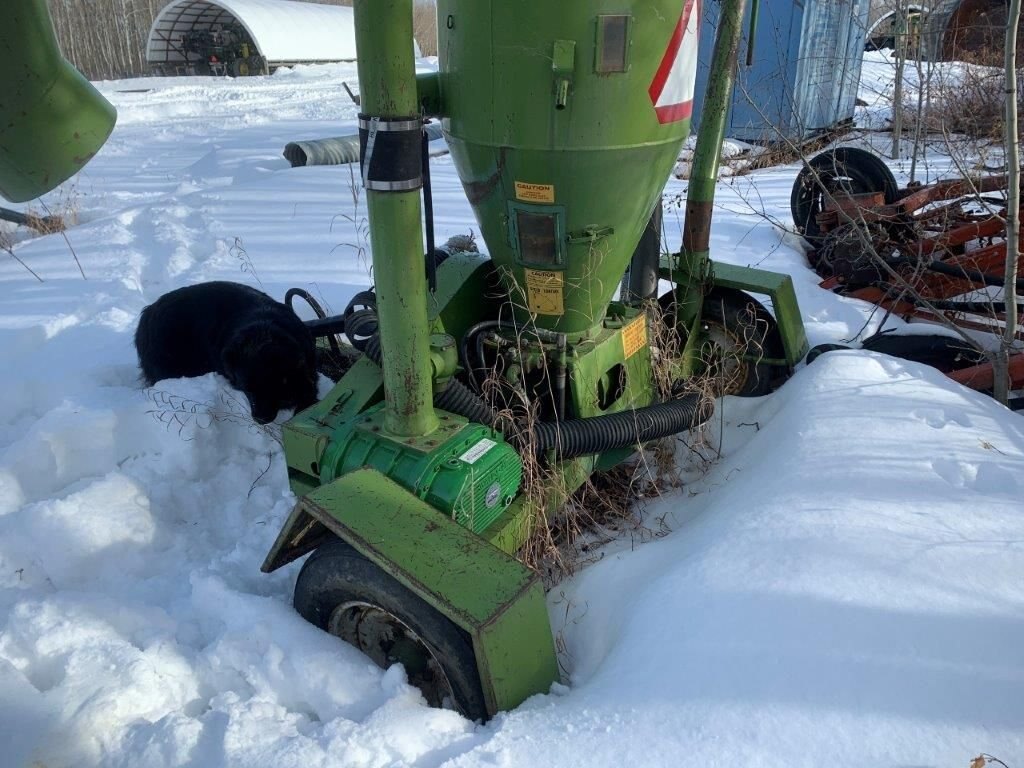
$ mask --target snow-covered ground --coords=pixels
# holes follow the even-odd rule
[[[289,606],[297,564],[265,577],[258,568],[291,504],[282,456],[273,435],[234,417],[228,389],[213,377],[167,383],[164,392],[147,396],[138,383],[131,334],[140,309],[171,288],[208,279],[240,279],[280,297],[292,285],[310,288],[336,310],[369,282],[364,215],[348,168],[290,169],[280,154],[286,141],[352,132],[356,112],[339,81],[355,82],[354,68],[339,64],[244,80],[150,79],[102,84],[121,116],[111,141],[80,176],[47,201],[75,210],[80,223],[65,234],[19,241],[13,252],[43,279],[41,283],[0,251],[0,764],[14,768],[298,766],[830,766],[965,766],[980,751],[1024,767],[1024,419],[922,366],[857,351],[825,355],[768,398],[722,402],[714,430],[723,455],[702,478],[645,506],[646,520],[663,522],[668,533],[639,547],[626,540],[605,546],[602,558],[548,595],[552,626],[560,636],[566,683],[483,726],[426,706],[398,668],[383,672],[355,650],[304,623]],[[715,258],[792,273],[812,344],[852,338],[878,323],[865,305],[821,291],[788,227],[788,200],[796,165],[730,178],[720,185],[712,240]],[[449,157],[433,161],[439,240],[475,227]],[[665,215],[672,247],[678,242],[682,211],[671,204]],[[869,57],[870,84],[884,81],[885,61]],[[671,181],[668,198],[685,190],[685,182]]]

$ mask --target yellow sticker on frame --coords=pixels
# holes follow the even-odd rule
[[[629,359],[638,351],[647,345],[647,333],[646,316],[642,314],[623,328],[622,335],[623,352],[625,359]]]
[[[537,184],[515,181],[514,183],[516,199],[523,202],[538,203],[555,203],[555,195],[554,186],[547,184]]]
[[[528,307],[531,312],[543,315],[562,315],[564,311],[564,277],[563,272],[525,269],[525,277]]]

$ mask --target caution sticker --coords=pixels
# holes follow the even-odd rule
[[[516,199],[523,202],[542,203],[554,203],[555,199],[555,193],[553,185],[527,183],[518,181],[514,182]]]
[[[647,345],[647,328],[645,315],[641,314],[627,325],[622,332],[623,351],[625,359],[629,359],[638,351]]]
[[[562,272],[525,269],[528,308],[532,312],[543,315],[560,315],[564,313],[563,293],[564,289],[564,277]]]

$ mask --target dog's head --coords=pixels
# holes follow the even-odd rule
[[[222,358],[225,375],[232,386],[245,394],[249,402],[253,419],[261,425],[273,421],[281,409],[293,408],[297,411],[314,404],[317,398],[317,378],[314,348],[311,337],[298,339],[286,330],[272,324],[260,323],[241,328],[225,345]]]

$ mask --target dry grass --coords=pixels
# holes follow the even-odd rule
[[[913,131],[919,118],[922,122],[921,127],[925,133],[947,136],[958,135],[974,141],[1001,143],[1005,125],[1005,72],[1000,68],[985,66],[979,62],[991,60],[990,54],[979,53],[956,68],[942,67],[933,72],[927,87],[927,98],[918,117],[917,102],[904,106],[905,128]],[[1024,92],[1018,97],[1024,110]]]
[[[76,224],[79,218],[79,199],[77,187],[73,182],[59,187],[57,200],[52,207],[39,200],[37,205],[29,206],[24,212],[28,221],[23,226],[35,232],[37,236],[59,234],[64,240],[83,278],[85,274],[77,255],[66,234],[66,230]],[[16,245],[22,239],[15,236],[14,226],[10,228],[0,228],[0,250],[6,253],[17,262],[37,280],[43,283],[43,278],[37,273],[22,259],[15,253]]]
[[[591,475],[578,489],[564,477],[564,466],[537,448],[535,429],[542,403],[528,399],[523,386],[511,386],[498,370],[492,370],[482,384],[485,399],[497,409],[505,436],[516,446],[523,460],[523,479],[521,490],[532,516],[528,523],[530,534],[519,554],[520,560],[540,573],[549,587],[601,555],[598,548],[627,534],[633,543],[649,540],[668,532],[663,520],[649,521],[642,512],[643,502],[680,487],[682,471],[676,462],[681,441],[699,461],[701,472],[707,468],[704,431],[670,437],[638,448],[634,458],[608,471]],[[660,400],[679,395],[683,390],[675,380],[675,361],[681,348],[678,335],[668,329],[662,312],[655,302],[647,308],[655,383]],[[698,377],[687,382],[686,391],[700,391],[708,403],[713,399],[714,386],[708,378]],[[517,346],[521,359],[529,346],[536,346],[536,338],[525,329],[517,339],[507,341]]]

